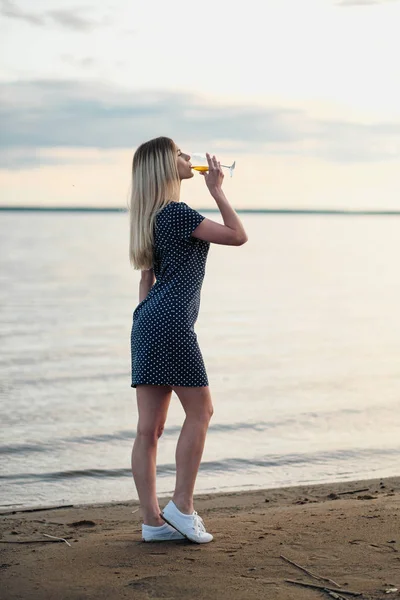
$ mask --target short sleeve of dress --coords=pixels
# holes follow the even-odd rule
[[[197,211],[193,209],[183,202],[177,202],[174,208],[172,216],[173,225],[177,235],[180,239],[185,239],[189,238],[198,225],[206,218]]]

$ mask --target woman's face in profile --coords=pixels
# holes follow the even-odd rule
[[[178,172],[180,180],[192,178],[194,174],[191,168],[190,155],[183,152],[177,147],[177,162]]]

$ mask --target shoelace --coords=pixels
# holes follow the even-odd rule
[[[199,535],[199,533],[206,532],[206,529],[203,521],[196,511],[194,511],[192,517],[193,515],[193,522],[194,528],[196,535]]]

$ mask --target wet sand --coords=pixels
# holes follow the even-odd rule
[[[136,502],[43,509],[32,512],[6,512],[1,513],[0,550],[1,596],[6,600],[78,600],[90,598],[113,600],[121,598],[148,599],[310,600],[321,598],[352,598],[367,599],[400,598],[400,591],[386,592],[390,589],[400,589],[400,477],[392,478],[200,496],[196,497],[196,508],[215,537],[213,543],[202,545],[185,542],[142,543],[140,532],[140,513]],[[335,592],[297,585],[287,580],[329,588]],[[289,562],[283,557],[307,569],[314,577]],[[45,536],[63,537],[68,543]],[[360,596],[349,595],[349,591],[358,592]]]

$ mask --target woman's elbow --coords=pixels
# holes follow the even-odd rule
[[[242,233],[235,238],[235,242],[234,245],[237,246],[241,246],[245,244],[248,240],[248,237],[246,233]]]

